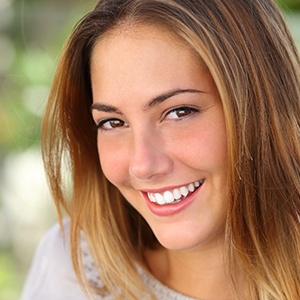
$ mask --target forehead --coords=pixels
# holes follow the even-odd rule
[[[93,97],[93,101],[103,100],[115,103],[115,99],[123,99],[123,102],[129,103],[132,98],[138,99],[142,101],[151,99],[155,97],[159,94],[179,89],[195,89],[200,86],[201,89],[208,90],[212,89],[213,83],[210,73],[202,61],[198,53],[177,37],[163,29],[158,27],[144,25],[122,28],[108,33],[99,39],[93,50],[91,62],[91,77]]]
[[[175,49],[180,49],[185,50],[186,54],[194,58],[200,64],[201,64],[204,68],[205,64],[198,53],[185,41],[178,35],[173,31],[169,29],[162,26],[145,24],[135,24],[129,22],[119,25],[108,31],[103,34],[96,42],[92,50],[91,57],[91,64],[93,64],[95,56],[95,51],[100,53],[99,48],[102,48],[103,55],[106,56],[105,53],[109,49],[110,51],[115,47],[116,52],[120,54],[117,47],[128,42],[129,39],[134,40],[138,43],[139,41],[145,43],[146,40],[150,42],[146,44],[149,48],[151,42],[156,43],[157,47],[161,47],[163,43],[171,48]]]

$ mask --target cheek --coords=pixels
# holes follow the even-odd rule
[[[100,160],[101,167],[104,174],[109,181],[115,185],[117,185],[122,182],[123,182],[128,173],[128,168],[129,154],[126,146],[124,143],[108,141],[104,139],[98,139],[98,152]]]
[[[226,168],[227,164],[227,141],[225,129],[224,131],[221,127],[220,130],[217,130],[205,136],[202,145],[203,152],[204,152],[208,162],[213,166],[217,168]]]
[[[208,136],[204,142],[203,146],[203,150],[204,156],[203,160],[206,167],[214,175],[213,177],[222,187],[226,183],[227,171],[227,142],[225,132],[224,135],[217,134],[214,136]]]
[[[195,126],[193,130],[190,129],[180,132],[180,144],[171,146],[177,153],[176,155],[181,161],[186,163],[196,169],[200,169],[209,170],[213,172],[221,172],[227,168],[227,142],[225,126],[221,123],[213,126]],[[170,140],[177,140],[174,135]],[[200,131],[199,128],[203,128]]]

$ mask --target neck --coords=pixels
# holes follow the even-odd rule
[[[187,251],[173,251],[162,248],[158,250],[149,252],[146,255],[150,270],[156,278],[169,287],[183,294],[193,297],[207,300],[211,299],[226,300],[232,299],[230,288],[229,278],[226,274],[226,269],[223,257],[224,251],[223,243],[219,242],[219,245],[206,245]]]

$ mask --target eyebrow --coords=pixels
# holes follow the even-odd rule
[[[180,94],[189,93],[202,93],[204,92],[199,90],[193,89],[175,89],[177,90],[172,90],[163,94],[159,95],[152,99],[145,105],[144,110],[148,110],[154,106],[159,104],[170,98]],[[93,103],[90,108],[92,112],[92,110],[96,110],[100,111],[105,112],[120,114],[122,115],[122,112],[117,108],[111,105],[99,103]]]
[[[93,103],[90,108],[91,111],[94,110],[105,112],[112,113],[120,114],[120,115],[122,114],[120,110],[115,107],[114,106],[100,103]]]

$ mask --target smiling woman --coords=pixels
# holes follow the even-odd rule
[[[44,119],[42,147],[45,165],[62,229],[70,239],[63,240],[57,226],[50,231],[38,249],[22,299],[185,299],[234,299],[297,300],[300,296],[300,255],[299,234],[300,196],[300,146],[299,142],[300,114],[300,66],[298,53],[280,13],[272,1],[251,0],[197,1],[165,0],[103,0],[78,24],[70,38],[58,67]],[[72,184],[71,196],[65,192],[64,168],[71,172]],[[62,220],[63,208],[70,217]]]
[[[167,249],[186,250],[197,247],[201,249],[201,245],[215,242],[214,236],[219,240],[224,240],[224,233],[226,214],[226,186],[227,161],[226,130],[222,104],[213,80],[208,70],[204,67],[198,55],[171,35],[160,28],[139,25],[128,28],[127,23],[115,29],[114,34],[107,35],[95,46],[91,59],[91,79],[94,108],[91,113],[98,128],[98,151],[102,170],[105,176],[143,217],[151,228],[161,245]],[[202,183],[200,188],[194,189],[194,182]],[[99,103],[98,99],[106,99],[104,104]],[[174,203],[173,192],[178,199]],[[114,109],[105,109],[109,106]]]

